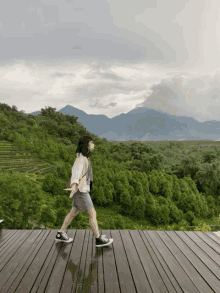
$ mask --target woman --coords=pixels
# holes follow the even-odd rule
[[[85,135],[79,139],[78,144],[76,151],[77,157],[72,168],[72,175],[70,185],[71,188],[67,190],[71,190],[70,198],[74,197],[73,198],[72,208],[69,214],[67,215],[61,228],[58,232],[56,236],[55,240],[59,242],[70,242],[74,240],[72,238],[68,238],[66,233],[63,231],[66,229],[73,219],[73,218],[78,211],[87,211],[90,218],[89,223],[94,233],[96,240],[96,247],[101,247],[110,245],[113,241],[113,239],[107,239],[104,234],[100,236],[96,217],[96,212],[93,205],[89,192],[91,189],[93,178],[92,171],[92,167],[89,158],[90,152],[94,150],[94,144],[91,137],[89,135]]]

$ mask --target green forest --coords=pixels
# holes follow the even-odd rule
[[[219,226],[220,218],[220,170],[219,166],[220,150],[220,142],[193,141],[139,142],[135,141],[121,142],[109,142],[88,131],[82,124],[77,121],[78,117],[63,114],[50,107],[41,110],[41,115],[33,116],[17,110],[16,106],[10,106],[0,103],[0,219],[4,220],[2,229],[39,229],[41,224],[50,229],[60,229],[66,215],[71,211],[72,201],[69,197],[70,192],[63,190],[71,175],[71,169],[76,157],[77,139],[85,134],[91,135],[94,141],[95,147],[90,156],[93,172],[93,185],[90,193],[97,215],[99,230],[160,230],[191,231],[211,231],[210,225]],[[89,223],[87,212],[80,212],[75,217],[67,229],[91,229]],[[37,225],[30,224],[34,220]]]

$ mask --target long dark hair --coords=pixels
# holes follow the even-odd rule
[[[87,157],[88,158],[90,154],[90,150],[88,149],[89,143],[91,140],[92,142],[92,137],[89,135],[85,135],[81,137],[80,137],[78,141],[78,145],[76,151],[76,153],[82,153],[82,155]]]

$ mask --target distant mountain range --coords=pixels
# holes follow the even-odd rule
[[[121,114],[112,118],[109,118],[104,115],[99,115],[87,114],[83,111],[67,104],[65,107],[57,111],[67,115],[67,114],[77,116],[78,120],[88,131],[97,135],[101,138],[105,138],[109,141],[114,141],[118,140],[122,141],[135,140],[145,141],[150,140],[173,140],[198,139],[220,140],[220,121],[212,120],[210,121],[200,122],[191,117],[170,115],[170,114],[157,110],[142,107],[132,110],[125,114]],[[39,110],[28,114],[37,115],[41,113]]]

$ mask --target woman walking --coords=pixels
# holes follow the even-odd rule
[[[92,166],[89,158],[90,152],[94,150],[94,144],[91,137],[89,135],[85,135],[79,139],[78,144],[76,151],[77,157],[72,168],[72,174],[70,182],[70,189],[71,191],[70,198],[74,197],[73,198],[72,208],[70,212],[66,217],[61,228],[57,233],[55,240],[58,242],[70,242],[74,240],[72,238],[68,238],[66,233],[64,232],[65,230],[71,222],[78,211],[87,211],[89,215],[89,223],[92,229],[96,239],[96,247],[101,247],[110,245],[113,241],[113,239],[108,239],[103,235],[99,234],[98,226],[96,216],[96,212],[93,205],[89,192],[91,190],[93,178],[92,170]]]

